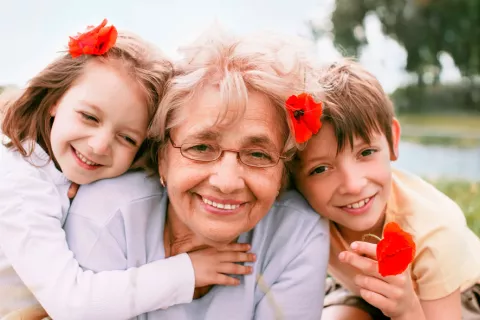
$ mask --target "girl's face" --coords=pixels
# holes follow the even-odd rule
[[[51,134],[51,143],[54,160],[68,179],[79,184],[86,184],[101,179],[115,177],[125,173],[130,167],[139,148],[146,136],[149,119],[146,103],[139,86],[121,70],[109,64],[92,61],[85,66],[84,73],[65,94],[51,110],[51,115],[54,119]]]

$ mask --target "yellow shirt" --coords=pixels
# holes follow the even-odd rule
[[[413,235],[416,246],[416,256],[410,267],[410,271],[420,300],[435,300],[446,296],[458,289],[462,291],[467,289],[476,283],[480,283],[480,239],[468,228],[464,214],[455,202],[426,182],[418,177],[398,170],[393,170],[391,195],[387,203],[386,214],[386,222],[395,221],[405,230]],[[330,238],[331,242],[328,272],[339,284],[356,294],[360,293],[353,280],[358,270],[338,260],[339,253],[348,250],[349,246],[343,238],[335,225],[331,221],[330,226]]]

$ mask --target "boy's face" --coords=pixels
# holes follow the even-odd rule
[[[392,128],[393,134],[394,152],[391,152],[385,134],[372,133],[370,144],[366,144],[361,138],[355,138],[353,148],[347,143],[343,151],[337,154],[337,142],[332,125],[325,122],[319,133],[310,140],[305,150],[299,152],[300,163],[295,170],[295,180],[298,188],[317,212],[348,230],[355,232],[362,232],[371,230],[383,219],[383,215],[390,192],[391,186],[391,168],[390,161],[396,159],[400,129],[398,121],[394,119]]]

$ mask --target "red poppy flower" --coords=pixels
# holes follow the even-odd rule
[[[295,136],[297,143],[303,143],[309,140],[313,134],[317,133],[321,127],[322,124],[320,119],[322,114],[322,103],[316,103],[311,95],[302,92],[299,96],[293,95],[288,98],[286,102],[286,106],[292,122]]]
[[[384,237],[377,245],[377,249],[376,249],[379,271],[382,276],[397,275],[404,272],[415,257],[416,246],[413,240],[412,235],[406,232],[395,222],[389,222],[384,229]]]
[[[100,25],[96,27],[88,27],[86,32],[80,33],[74,37],[70,37],[69,45],[69,52],[73,58],[80,56],[83,54],[96,55],[104,55],[109,49],[113,47],[116,41],[118,33],[116,28],[113,26],[106,27],[107,19],[104,19]]]

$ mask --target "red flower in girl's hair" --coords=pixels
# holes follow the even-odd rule
[[[306,93],[301,93],[299,96],[293,95],[288,98],[286,102],[286,106],[292,122],[295,136],[297,143],[303,143],[309,140],[312,136],[318,132],[322,124],[320,118],[322,114],[323,107],[322,103],[316,103],[311,95]]]
[[[116,28],[113,26],[106,27],[107,19],[104,19],[100,25],[96,27],[91,26],[87,28],[86,32],[77,34],[77,36],[71,37],[68,44],[69,48],[69,52],[73,58],[80,56],[83,54],[94,55],[104,55],[109,49],[113,47],[116,41],[118,33]]]
[[[416,246],[413,240],[412,235],[406,232],[395,222],[389,222],[384,229],[384,237],[377,245],[376,251],[378,263],[379,272],[382,276],[395,275],[403,273],[414,259],[416,250]]]

